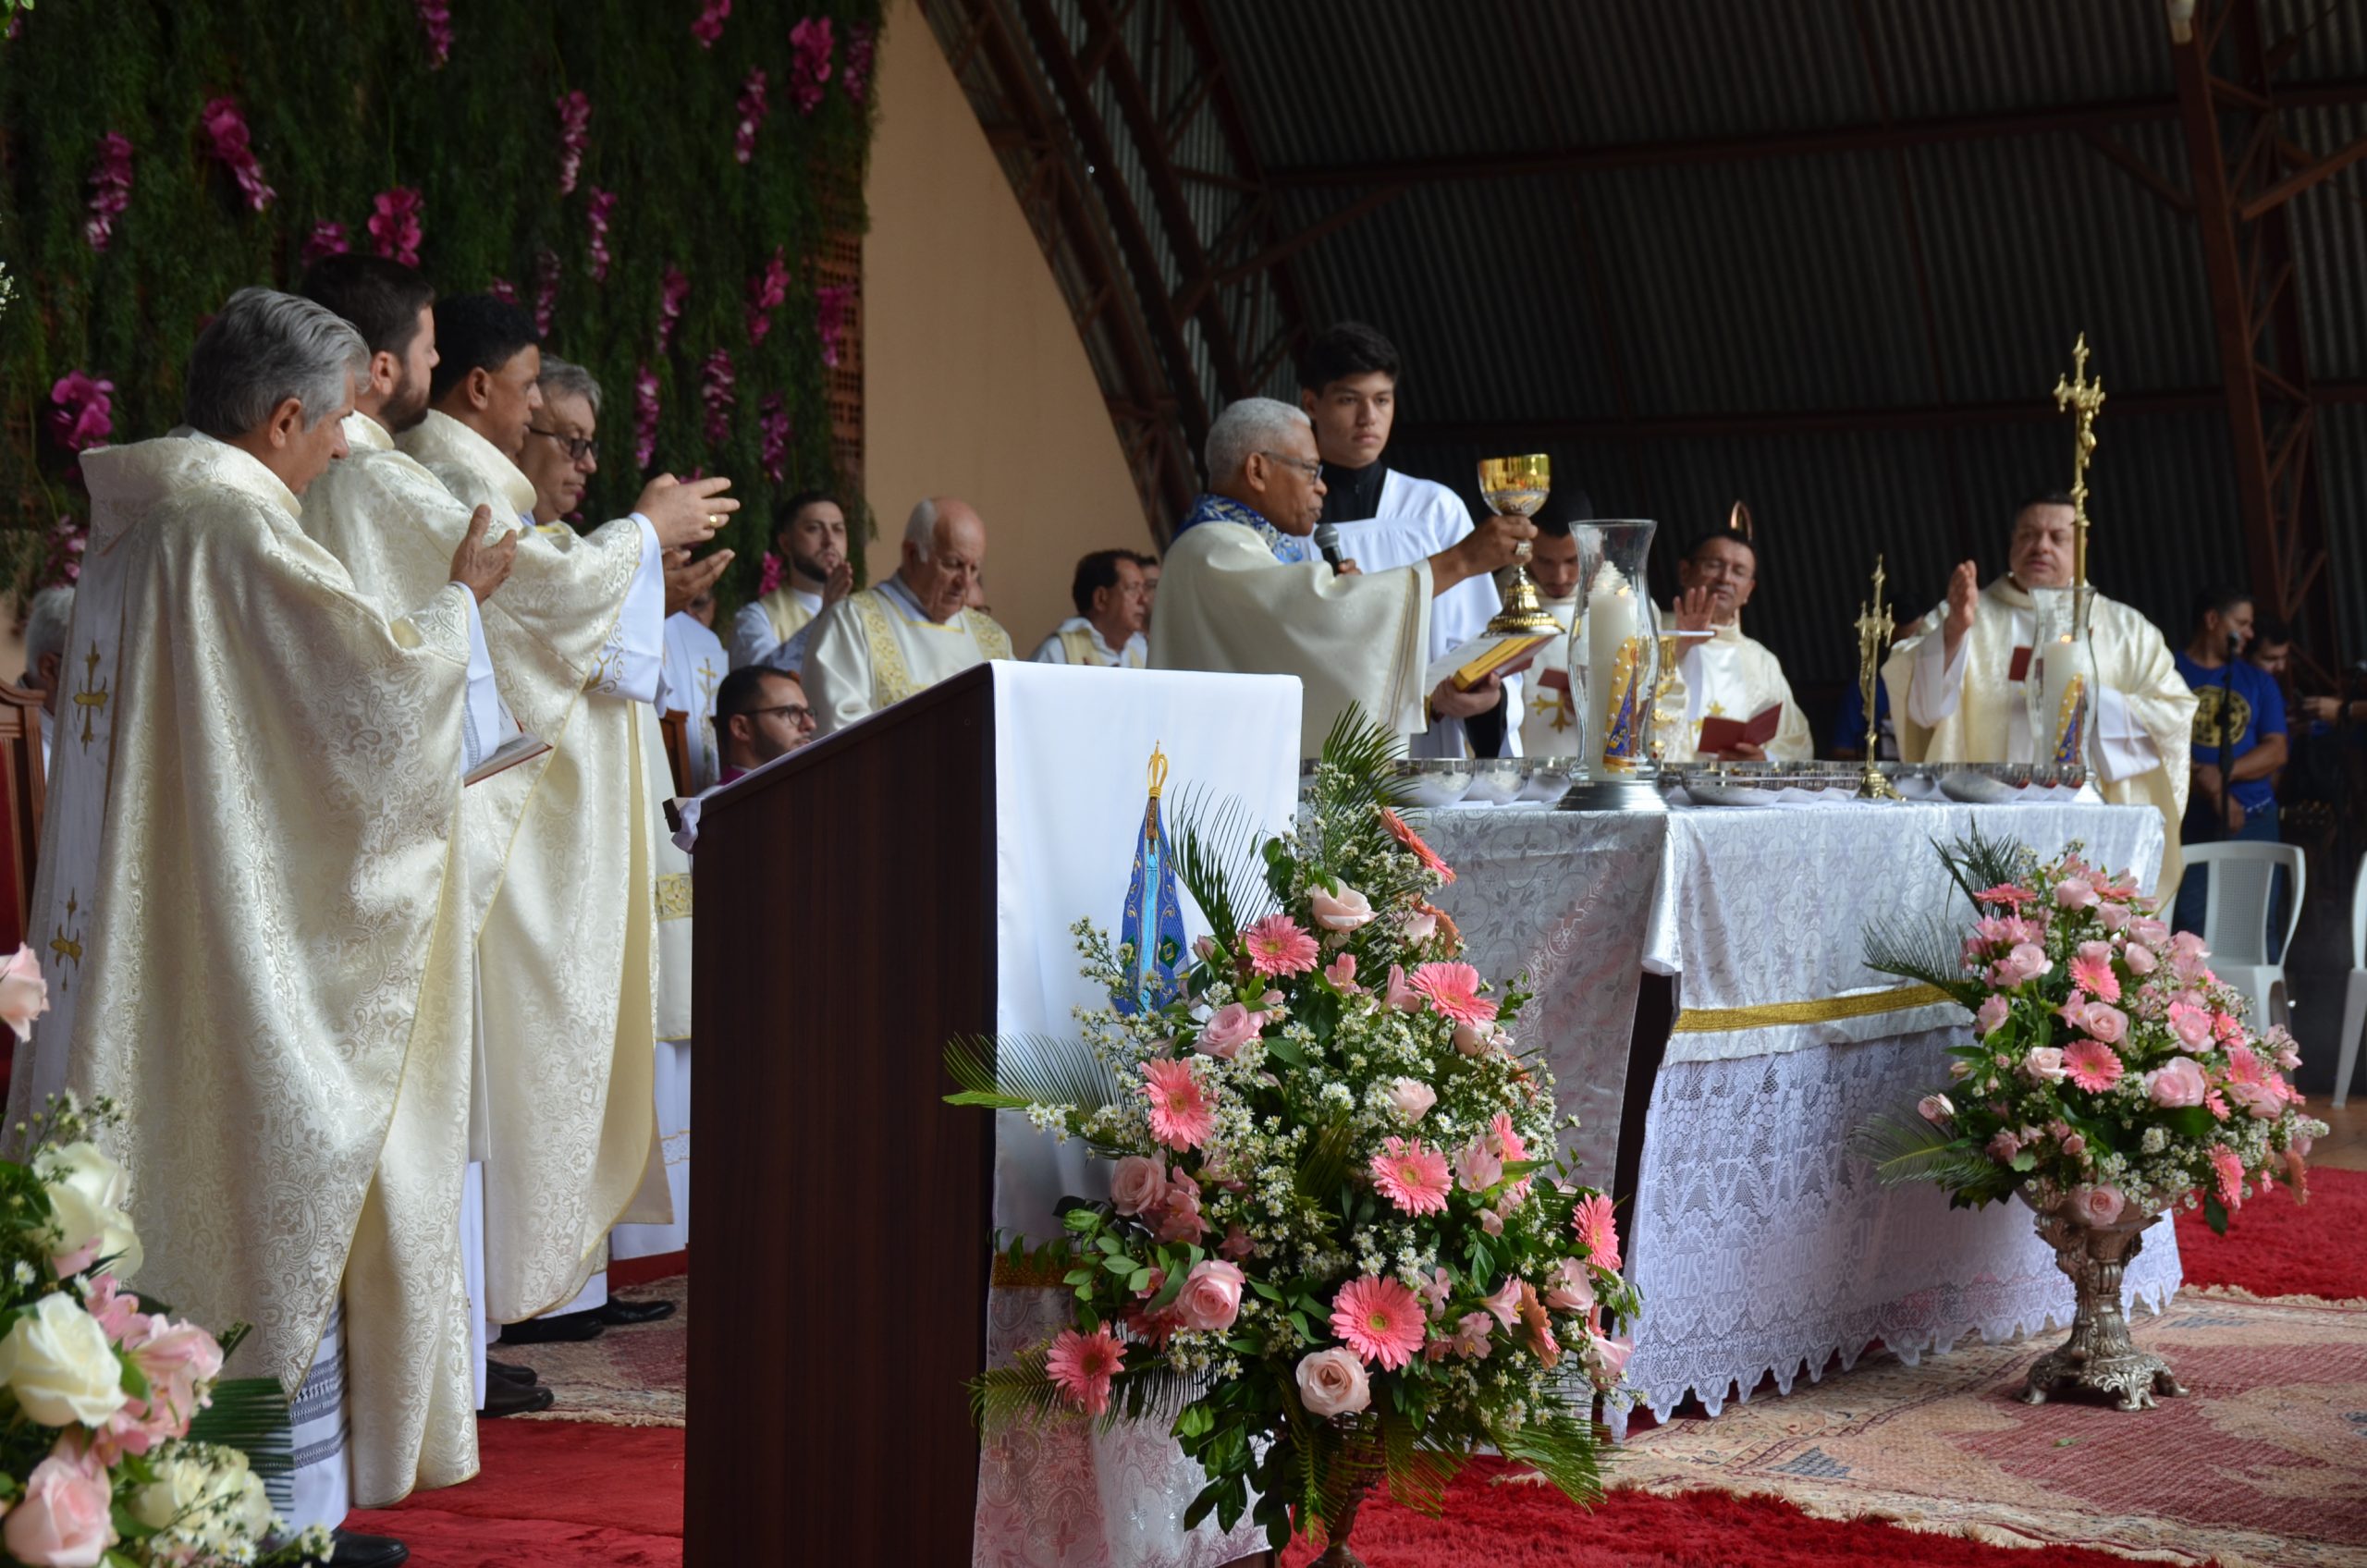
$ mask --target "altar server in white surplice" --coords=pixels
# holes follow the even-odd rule
[[[878,710],[987,660],[1012,657],[1009,634],[986,611],[968,607],[967,602],[979,584],[987,545],[986,526],[975,508],[953,497],[932,497],[916,504],[908,521],[899,570],[888,580],[828,607],[811,626],[802,671],[821,734],[831,734]]]
[[[1469,509],[1448,486],[1396,471],[1381,460],[1394,423],[1401,363],[1394,345],[1371,325],[1351,322],[1335,325],[1315,338],[1299,361],[1299,403],[1313,422],[1326,489],[1321,521],[1339,526],[1341,553],[1368,573],[1410,566],[1456,545],[1474,530]],[[1431,698],[1433,724],[1408,741],[1408,755],[1439,758],[1518,754],[1519,712],[1527,691],[1524,676],[1514,675],[1466,694],[1446,687]],[[1502,605],[1493,576],[1483,572],[1436,594],[1430,609],[1428,656],[1435,661],[1481,636]],[[1310,540],[1284,558],[1319,559]]]
[[[16,1065],[21,1092],[54,1084],[118,1102],[124,1123],[100,1136],[129,1169],[145,1258],[130,1283],[195,1322],[257,1326],[232,1372],[275,1376],[295,1399],[297,1476],[274,1500],[300,1528],[472,1477],[478,1467],[459,1227],[470,1095],[469,948],[459,863],[460,773],[473,624],[515,557],[514,537],[488,544],[484,515],[457,533],[434,582],[405,605],[372,598],[299,526],[299,495],[346,449],[341,423],[370,358],[360,337],[327,312],[295,297],[250,288],[233,296],[198,338],[185,378],[187,434],[82,455],[94,516],[73,632],[75,691],[90,697],[65,731],[33,906],[38,928],[71,934],[45,955],[54,1008]],[[351,1554],[386,1562],[399,1545],[362,1537]]]
[[[632,1212],[656,1141],[651,1075],[655,1040],[655,820],[668,780],[649,769],[644,736],[662,666],[663,549],[701,542],[731,507],[719,480],[651,483],[633,513],[580,536],[565,524],[533,524],[539,495],[516,463],[529,441],[582,440],[550,423],[539,382],[542,360],[531,324],[514,308],[483,295],[439,300],[435,308],[438,352],[428,414],[400,443],[462,502],[497,504],[532,525],[521,549],[520,628],[487,627],[503,698],[524,729],[554,747],[537,770],[515,835],[488,862],[500,885],[479,933],[491,1153],[485,1168],[486,1306],[495,1322],[511,1326],[548,1312],[601,1307],[607,1231],[621,1219],[665,1219],[665,1211]],[[504,1329],[505,1341],[531,1341],[537,1332]],[[597,1323],[576,1323],[570,1334],[597,1332]]]
[[[1946,602],[1902,632],[1883,669],[1904,761],[2030,764],[2034,758],[2023,680],[2015,678],[2015,664],[2027,661],[2037,626],[2030,587],[2068,587],[2073,580],[2074,509],[2067,496],[2043,496],[2017,508],[2010,540],[2008,573],[1981,590],[1974,562],[1962,562],[1952,578]],[[2191,722],[2196,704],[2159,630],[2130,607],[2097,594],[2091,623],[2098,688],[2092,706],[2096,780],[2108,802],[2151,803],[2164,815],[2166,839],[2157,890],[2175,891],[2182,870],[2177,840],[2188,791]]]
[[[1678,563],[1682,595],[1669,617],[1683,650],[1675,677],[1662,700],[1673,717],[1682,707],[1684,729],[1671,755],[1689,760],[1805,762],[1814,755],[1813,735],[1773,652],[1741,631],[1740,615],[1757,585],[1759,555],[1752,540],[1729,528],[1707,533],[1694,541]],[[1775,732],[1762,743],[1741,739],[1719,753],[1700,749],[1706,721],[1716,717],[1746,724],[1771,707],[1778,710]]]
[[[1077,610],[1040,643],[1031,656],[1033,662],[1086,667],[1146,668],[1148,646],[1144,632],[1150,600],[1140,557],[1126,549],[1107,549],[1090,553],[1079,560],[1073,581],[1071,596]]]
[[[693,795],[716,784],[720,772],[720,757],[715,721],[715,702],[721,681],[729,672],[729,658],[722,643],[709,628],[687,611],[678,611],[666,617],[659,712],[679,711],[686,715],[692,777],[686,781]]]
[[[820,490],[796,493],[776,506],[770,557],[779,564],[780,582],[738,611],[730,627],[730,668],[761,663],[795,673],[800,670],[813,621],[822,610],[847,597],[853,591],[853,570],[847,548],[848,534],[843,510],[834,497]]]
[[[1527,565],[1544,607],[1564,630],[1537,654],[1525,682],[1527,692],[1521,709],[1521,753],[1531,758],[1565,758],[1576,755],[1579,720],[1572,699],[1569,677],[1571,652],[1569,633],[1577,615],[1578,543],[1568,519],[1556,510],[1537,518],[1538,532]],[[1582,515],[1591,508],[1582,498],[1576,509]]]
[[[1229,406],[1211,427],[1205,459],[1212,487],[1185,518],[1167,556],[1161,599],[1151,631],[1151,668],[1297,675],[1304,686],[1302,746],[1313,757],[1336,719],[1353,704],[1382,728],[1415,735],[1424,729],[1429,615],[1433,595],[1526,554],[1536,529],[1524,518],[1493,518],[1458,544],[1411,566],[1376,573],[1279,558],[1280,552],[1310,536],[1320,516],[1324,487],[1313,429],[1306,412],[1273,399],[1246,398]],[[1492,706],[1493,675],[1469,695]]]

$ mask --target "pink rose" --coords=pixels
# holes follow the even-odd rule
[[[111,1521],[111,1488],[107,1478],[83,1451],[79,1434],[67,1434],[27,1478],[23,1496],[11,1507],[0,1533],[9,1552],[21,1562],[39,1568],[93,1568],[118,1538]]]
[[[1164,1166],[1154,1158],[1126,1157],[1117,1162],[1110,1180],[1110,1195],[1113,1207],[1121,1214],[1134,1216],[1159,1208],[1168,1197],[1169,1182]]]
[[[2158,966],[2158,959],[2151,948],[2132,940],[2125,945],[2121,950],[2121,957],[2132,974],[2140,976],[2152,974]]]
[[[2017,943],[1997,964],[1994,971],[1997,984],[2008,989],[2050,973],[2052,966],[2042,948],[2033,942]]]
[[[1936,1123],[1952,1118],[1955,1113],[1955,1107],[1944,1094],[1932,1094],[1922,1097],[1918,1104],[1917,1110],[1925,1120]]]
[[[1491,1023],[1474,1023],[1459,1022],[1453,1032],[1453,1041],[1458,1050],[1464,1055],[1476,1057],[1486,1053],[1494,1041],[1497,1032],[1496,1026]]]
[[[2101,900],[2091,882],[2083,877],[2068,877],[2057,884],[2054,893],[2054,900],[2059,907],[2068,910],[2095,907]]]
[[[2131,938],[2157,950],[2166,946],[2170,937],[2169,929],[2164,922],[2155,917],[2142,916],[2131,921],[2128,930]]]
[[[1401,965],[1392,964],[1384,992],[1384,1000],[1387,1006],[1401,1011],[1411,1012],[1418,1011],[1422,1001],[1407,984]]]
[[[1417,945],[1430,941],[1436,933],[1436,917],[1426,910],[1418,909],[1399,916],[1399,930],[1402,937],[1407,944]]]
[[[2189,1051],[2200,1051],[2207,1047],[2211,1039],[2211,1015],[2206,1009],[2182,1001],[2172,1002],[2168,1010],[2168,1022],[2183,1048]]]
[[[1999,1164],[2010,1164],[2022,1148],[2022,1141],[2011,1130],[2000,1130],[1985,1147],[1989,1156]]]
[[[1501,1236],[1502,1232],[1502,1219],[1494,1209],[1481,1209],[1477,1217],[1478,1221],[1484,1231],[1490,1236]]]
[[[1491,1152],[1484,1139],[1478,1139],[1465,1146],[1456,1156],[1455,1168],[1458,1179],[1465,1189],[1476,1194],[1489,1190],[1502,1181],[1503,1174],[1502,1159]]]
[[[2078,1158],[2085,1151],[2086,1145],[2084,1136],[2077,1133],[2071,1133],[2060,1139],[2062,1151],[2067,1157]]]
[[[2083,1023],[2088,1035],[2106,1045],[2117,1045],[2127,1036],[2128,1018],[2124,1012],[2105,1003],[2096,1002],[2089,1005],[2085,1011]]]
[[[1228,1060],[1233,1059],[1242,1045],[1257,1036],[1264,1022],[1262,1014],[1251,1011],[1240,1002],[1232,1002],[1217,1010],[1204,1027],[1197,1042],[1197,1049],[1209,1056]]]
[[[1319,887],[1311,891],[1310,901],[1316,923],[1327,930],[1344,932],[1356,930],[1375,918],[1375,912],[1367,896],[1343,884],[1337,896]]]
[[[0,965],[0,1022],[12,1030],[20,1043],[29,1040],[33,1020],[47,1010],[46,985],[38,960],[30,947],[22,945]]]
[[[2090,1227],[2102,1227],[2113,1224],[2120,1216],[2125,1207],[2125,1200],[2117,1189],[2108,1185],[2083,1186],[2073,1188],[2070,1196],[2074,1216]]]
[[[2107,931],[2119,932],[2127,928],[2132,917],[2131,907],[2123,902],[2107,901],[2099,905],[2097,912],[2099,921]]]
[[[1993,993],[1983,999],[1976,1014],[1975,1024],[1977,1034],[1984,1036],[1993,1032],[2006,1021],[2010,1011],[2010,1004],[2003,994]]]
[[[2207,972],[2205,962],[2210,953],[2200,937],[2190,932],[2179,932],[2173,937],[2170,946],[2170,959],[2173,967],[2180,976],[2190,981],[2203,977]]]
[[[1429,1085],[1412,1078],[1399,1077],[1392,1082],[1388,1091],[1390,1101],[1399,1116],[1408,1123],[1417,1121],[1436,1104],[1437,1095]]]
[[[1586,1312],[1596,1305],[1597,1298],[1588,1266],[1582,1261],[1572,1258],[1563,1258],[1548,1278],[1548,1287],[1543,1298],[1547,1305],[1556,1310],[1576,1313]]]
[[[2226,1086],[2226,1094],[2235,1104],[2242,1108],[2254,1119],[2273,1120],[2281,1115],[2287,1098],[2280,1081],[2273,1080],[2265,1083],[2228,1083]]]
[[[2036,1047],[2025,1055],[2022,1065],[2024,1071],[2033,1078],[2047,1083],[2061,1083],[2066,1075],[2062,1048],[2054,1047]]]
[[[1174,1304],[1186,1328],[1201,1332],[1220,1332],[1232,1327],[1238,1314],[1245,1282],[1243,1269],[1230,1261],[1209,1260],[1195,1265]]]
[[[1295,1378],[1302,1402],[1310,1414],[1321,1418],[1361,1412],[1370,1403],[1367,1376],[1358,1359],[1348,1350],[1337,1347],[1310,1354],[1296,1366]]]

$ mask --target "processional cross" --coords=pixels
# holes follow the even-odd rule
[[[2059,410],[2073,412],[2075,420],[2074,479],[2069,492],[2075,512],[2074,586],[2088,587],[2087,549],[2089,521],[2086,506],[2089,491],[2085,476],[2097,445],[2092,424],[2106,398],[2100,377],[2091,381],[2084,374],[2090,351],[2082,330],[2074,347],[2074,372],[2069,379],[2059,376],[2054,394]]]
[[[1895,633],[1895,622],[1884,599],[1885,574],[1883,557],[1879,553],[1872,578],[1872,601],[1861,601],[1861,612],[1855,624],[1859,643],[1861,695],[1867,724],[1861,776],[1857,794],[1859,799],[1900,799],[1896,790],[1880,770],[1876,688],[1883,650]]]

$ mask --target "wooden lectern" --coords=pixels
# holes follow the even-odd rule
[[[967,1564],[980,1453],[963,1385],[982,1367],[993,1204],[994,1116],[942,1103],[955,1088],[940,1063],[949,1037],[994,1032],[997,969],[994,687],[981,667],[812,745],[705,803],[693,871],[697,932],[693,1003],[701,1048],[693,1102],[701,1158],[691,1236],[704,1287],[689,1336],[684,1560],[689,1568],[802,1564]]]

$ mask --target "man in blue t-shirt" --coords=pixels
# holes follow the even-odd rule
[[[2279,840],[2275,777],[2288,758],[2283,694],[2275,678],[2239,656],[2255,626],[2253,601],[2238,590],[2214,590],[2197,598],[2190,642],[2175,655],[2176,668],[2199,698],[2191,736],[2191,793],[2182,834],[2185,844],[2233,840]],[[2189,870],[2181,885],[2173,917],[2177,929],[2201,930],[2207,883],[2200,867]],[[2284,893],[2280,881],[2270,921],[2273,958]]]

